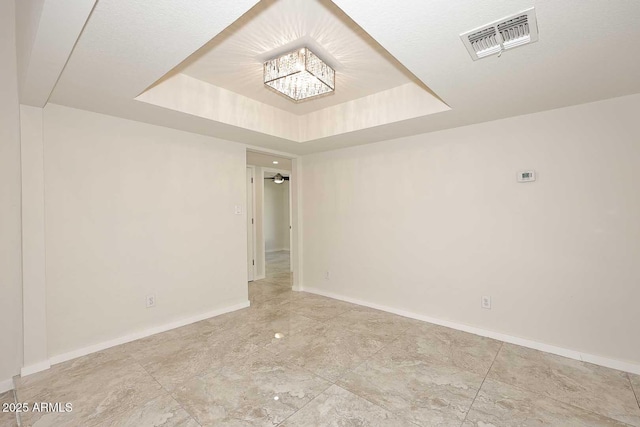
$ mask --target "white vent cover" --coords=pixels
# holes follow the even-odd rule
[[[493,22],[460,35],[462,41],[474,61],[503,51],[534,42],[538,40],[538,33],[536,17],[534,8],[530,8],[514,15]]]

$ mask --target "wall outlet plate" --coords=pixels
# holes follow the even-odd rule
[[[150,308],[155,307],[156,301],[156,299],[154,295],[150,295],[146,296],[146,308]]]
[[[491,297],[489,296],[482,296],[481,301],[481,307],[485,309],[491,309]]]

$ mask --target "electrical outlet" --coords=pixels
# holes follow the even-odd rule
[[[489,296],[482,296],[481,301],[481,307],[485,309],[491,309],[491,297]]]
[[[331,272],[327,271],[325,273],[325,280],[330,280],[330,273]]]
[[[151,308],[155,306],[156,300],[154,295],[148,295],[146,298],[146,308]]]

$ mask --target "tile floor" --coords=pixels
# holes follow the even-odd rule
[[[73,402],[73,413],[30,413],[22,415],[23,426],[346,426],[591,426],[640,426],[640,376],[588,364],[310,294],[290,291],[291,277],[288,271],[288,253],[269,253],[267,279],[249,284],[251,307],[70,361],[18,381],[18,401]]]
[[[5,405],[8,404],[14,403],[14,397],[12,391],[7,391],[9,392],[0,393],[0,427],[12,427],[17,426],[15,414],[3,411]]]

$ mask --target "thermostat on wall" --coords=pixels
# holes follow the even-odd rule
[[[517,175],[517,181],[520,182],[532,182],[536,180],[536,175],[534,170],[527,170],[525,171],[519,171]]]

